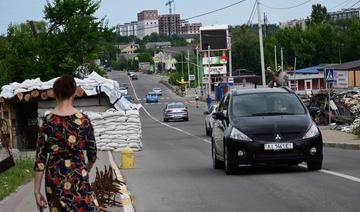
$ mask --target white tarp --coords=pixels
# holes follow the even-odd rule
[[[87,96],[92,96],[97,95],[103,92],[108,96],[111,104],[119,111],[124,110],[138,109],[142,106],[130,103],[126,98],[123,98],[119,90],[119,83],[113,80],[104,78],[95,72],[92,72],[87,78],[81,79],[75,78],[76,84],[82,88],[85,92]],[[1,89],[0,97],[7,99],[13,98],[17,93],[24,92],[29,92],[36,89],[39,90],[47,90],[53,87],[53,83],[55,82],[57,78],[52,79],[43,83],[39,77],[35,79],[30,79],[26,80],[21,83],[15,82],[8,85],[4,85]]]

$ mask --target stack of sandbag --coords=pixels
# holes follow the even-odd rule
[[[128,147],[132,148],[134,151],[138,151],[142,150],[141,133],[142,133],[139,114],[138,110],[124,111],[118,111],[114,109],[110,109],[105,112],[100,113],[98,112],[85,112],[89,117],[93,125],[97,147],[99,150],[106,151],[121,151],[123,148]]]

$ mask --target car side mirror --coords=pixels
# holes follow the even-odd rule
[[[310,107],[309,110],[310,115],[314,116],[312,115],[318,115],[320,112],[320,108],[318,107]]]
[[[217,111],[213,113],[212,114],[213,119],[218,120],[225,120],[226,118],[224,114],[222,113],[224,112],[218,111]]]

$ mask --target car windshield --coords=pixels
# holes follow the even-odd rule
[[[173,104],[169,104],[168,107],[169,109],[184,108],[185,108],[184,104],[180,103],[175,103]]]
[[[158,96],[156,94],[152,92],[153,93],[148,93],[148,96]]]
[[[124,87],[121,87],[118,89],[123,90],[128,90]]]
[[[295,94],[287,93],[265,93],[263,94],[250,94],[234,96],[232,102],[232,115],[236,117],[257,116],[285,115],[297,115],[306,113],[305,109]]]
[[[156,91],[154,90],[158,91],[162,89],[159,88],[155,88],[152,90]]]

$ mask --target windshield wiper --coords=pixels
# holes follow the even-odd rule
[[[294,113],[278,112],[268,112],[266,113],[259,113],[251,114],[251,116],[265,116],[280,115],[295,115]]]

